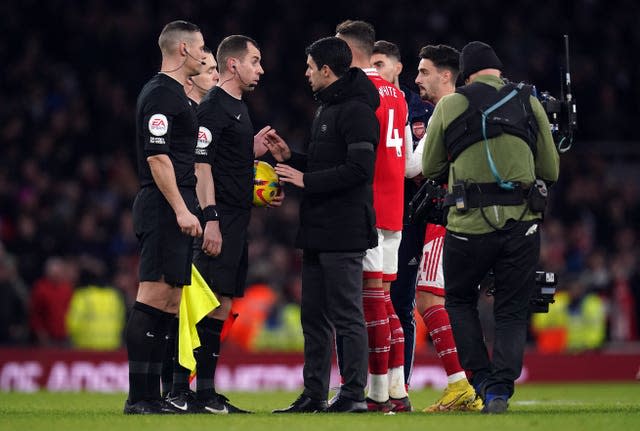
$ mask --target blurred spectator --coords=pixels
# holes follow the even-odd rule
[[[601,249],[597,249],[588,256],[585,270],[583,272],[581,279],[589,291],[601,294],[610,294],[609,289],[611,285],[611,276],[605,252]]]
[[[283,292],[277,302],[273,305],[269,314],[261,330],[256,337],[253,347],[254,351],[279,351],[302,352],[304,347],[304,338],[300,322],[301,314],[301,309],[300,305],[302,296],[301,281],[298,277],[292,277],[285,285]]]
[[[248,286],[243,297],[234,299],[232,313],[237,314],[233,325],[233,329],[229,333],[228,342],[245,350],[253,350],[259,335],[276,300],[276,295],[271,287],[265,284],[253,284]]]
[[[623,253],[619,253],[612,259],[611,266],[613,284],[611,298],[612,301],[610,313],[610,337],[612,341],[629,341],[636,340],[638,335],[636,332],[637,327],[636,322],[638,316],[634,313],[636,309],[630,283],[631,277],[637,263],[637,259],[630,255]]]
[[[589,293],[585,284],[576,278],[564,282],[565,290],[559,291],[555,296],[556,302],[550,306],[549,313],[541,313],[533,314],[532,324],[536,339],[537,347],[541,352],[550,353],[557,353],[566,351],[575,352],[600,348],[603,344],[606,336],[606,307],[604,302],[597,294]]]
[[[18,275],[14,257],[6,253],[2,244],[0,242],[0,345],[15,344],[22,344],[26,342],[28,338],[28,290],[25,284]]]
[[[122,345],[122,332],[125,322],[125,304],[121,292],[110,286],[104,285],[90,284],[79,287],[75,290],[71,299],[66,319],[67,329],[72,347],[93,350],[116,350]]]
[[[635,317],[635,333],[640,336],[640,270],[636,267],[633,272],[633,274],[629,282],[629,284],[635,307],[634,306],[633,314]]]
[[[53,345],[58,346],[67,345],[68,337],[66,326],[66,318],[76,277],[74,264],[57,257],[50,257],[45,264],[45,272],[43,277],[35,282],[30,298],[29,317],[30,327],[36,343],[45,346]]]

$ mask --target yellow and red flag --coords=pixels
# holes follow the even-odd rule
[[[184,367],[194,372],[196,368],[196,362],[193,351],[201,345],[197,331],[196,324],[209,313],[219,306],[219,302],[196,267],[192,264],[191,282],[191,286],[183,286],[180,306],[179,319],[179,363]]]

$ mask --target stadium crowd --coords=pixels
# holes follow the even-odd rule
[[[268,2],[240,1],[208,6],[190,0],[157,9],[155,2],[141,0],[132,2],[92,0],[84,3],[28,0],[0,4],[0,59],[4,65],[0,85],[0,345],[69,345],[68,312],[75,290],[92,285],[118,293],[127,306],[136,299],[138,254],[130,210],[138,187],[134,163],[134,109],[137,90],[157,69],[159,59],[154,39],[164,23],[180,17],[198,22],[212,48],[227,34],[250,33],[261,46],[266,74],[260,88],[248,98],[256,128],[271,123],[295,147],[304,142],[314,108],[304,78],[304,46],[318,37],[329,35],[340,19],[355,17],[375,22],[379,37],[399,43],[406,63],[402,81],[413,84],[418,48],[427,43],[446,43],[460,48],[471,39],[489,40],[507,63],[506,75],[515,81],[525,80],[557,94],[562,58],[561,33],[571,34],[573,92],[579,100],[579,132],[575,148],[561,158],[561,180],[552,190],[552,200],[543,229],[541,268],[559,273],[561,285],[578,284],[566,310],[575,316],[585,295],[594,294],[602,300],[606,332],[599,343],[637,340],[640,335],[640,229],[633,221],[640,219],[640,198],[637,187],[638,149],[631,149],[638,109],[640,65],[627,55],[640,45],[640,31],[634,22],[639,6],[633,1],[617,1],[617,7],[591,0],[568,2],[569,6],[527,1],[509,5],[493,0],[470,4],[456,1],[429,5],[409,1],[389,12],[376,1],[354,7],[336,3],[329,12],[327,4],[275,1],[270,7],[279,18],[266,21]],[[287,187],[287,200],[279,210],[254,209],[250,230],[249,284],[267,283],[277,295],[265,325],[277,326],[278,310],[299,300],[301,256],[292,246],[298,217],[296,191]],[[596,143],[615,142],[620,151]],[[486,12],[500,6],[501,15]]]

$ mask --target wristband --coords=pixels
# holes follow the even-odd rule
[[[217,211],[217,207],[214,205],[209,205],[203,209],[203,214],[205,223],[211,221],[219,221],[220,219],[219,215]]]

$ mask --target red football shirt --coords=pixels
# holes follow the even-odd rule
[[[404,176],[405,168],[404,137],[408,111],[407,104],[403,92],[381,77],[374,68],[363,70],[376,87],[380,97],[380,104],[376,111],[376,115],[380,126],[380,134],[376,157],[373,187],[373,198],[376,217],[376,227],[383,229],[397,231],[402,230],[404,202]]]

